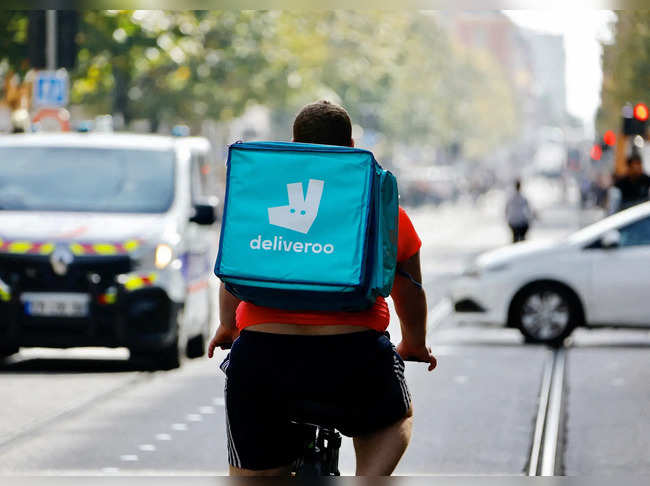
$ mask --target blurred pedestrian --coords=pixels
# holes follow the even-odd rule
[[[513,236],[513,243],[519,242],[524,240],[534,214],[533,213],[527,199],[521,192],[521,180],[515,180],[515,190],[508,200],[506,206],[505,212],[507,222],[511,229]]]
[[[626,175],[616,181],[615,186],[620,192],[620,202],[617,208],[619,211],[649,200],[650,196],[650,176],[644,173],[642,159],[638,153],[633,153],[627,160],[627,165],[628,169]]]

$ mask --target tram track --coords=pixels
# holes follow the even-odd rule
[[[527,471],[527,476],[554,476],[563,474],[563,451],[566,404],[566,357],[567,351],[564,347],[552,351],[545,364],[539,394],[539,402]]]

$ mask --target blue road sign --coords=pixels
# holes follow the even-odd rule
[[[34,82],[33,97],[33,102],[36,106],[59,107],[67,106],[68,101],[68,91],[69,87],[67,73],[63,72],[54,72],[44,71],[38,73]]]

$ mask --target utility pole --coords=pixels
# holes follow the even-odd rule
[[[56,70],[57,62],[57,10],[46,10],[46,69],[50,71]]]

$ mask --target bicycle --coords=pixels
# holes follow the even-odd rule
[[[340,476],[339,463],[339,453],[342,442],[342,436],[332,424],[336,422],[337,410],[327,405],[305,400],[293,403],[290,412],[292,418],[291,422],[302,428],[302,454],[292,463],[290,475],[294,477]],[[227,343],[217,345],[223,349],[229,349],[232,343]],[[421,360],[408,357],[403,361],[422,362]],[[312,417],[319,417],[319,423],[312,423]],[[386,335],[390,340],[390,336],[386,330]]]
[[[303,453],[293,462],[290,474],[295,477],[332,476],[340,476],[338,464],[340,447],[342,443],[342,436],[332,427],[306,423],[298,423],[303,429]]]
[[[340,476],[339,465],[339,452],[342,442],[342,436],[331,423],[336,423],[337,410],[326,405],[305,401],[294,406],[292,423],[302,426],[303,441],[302,454],[292,463],[291,476],[297,477],[330,476]],[[309,417],[321,417],[320,423],[311,423]],[[404,361],[422,362],[416,359],[408,358]],[[321,418],[329,416],[329,420]]]

